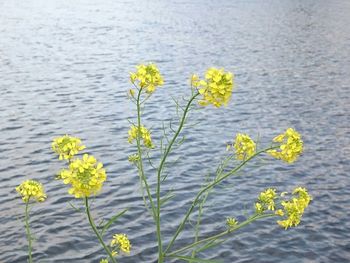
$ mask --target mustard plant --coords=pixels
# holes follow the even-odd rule
[[[116,257],[119,251],[130,252],[130,242],[125,234],[115,234],[109,246],[104,242],[103,237],[105,233],[112,224],[115,221],[127,211],[125,209],[108,220],[109,221],[98,229],[92,216],[89,202],[89,198],[97,196],[100,192],[107,178],[106,172],[101,162],[98,162],[94,156],[87,154],[83,154],[82,158],[75,157],[78,153],[86,148],[84,145],[81,145],[81,140],[75,137],[67,135],[53,139],[52,148],[55,153],[59,155],[59,160],[67,160],[68,167],[60,171],[57,176],[57,179],[62,180],[63,183],[70,186],[68,193],[78,199],[82,199],[83,200],[88,221],[99,242],[109,257],[102,259],[101,262],[109,262],[110,259],[113,263],[117,262]]]
[[[33,262],[32,255],[32,245],[33,237],[30,230],[29,219],[29,213],[30,203],[31,201],[36,202],[43,202],[47,197],[45,193],[44,189],[41,183],[37,181],[33,180],[26,180],[16,187],[16,191],[19,193],[22,198],[22,199],[25,204],[25,223],[26,233],[28,244],[28,262],[31,263]]]
[[[278,217],[277,224],[286,229],[299,224],[305,209],[312,199],[305,188],[297,187],[292,193],[289,200],[286,193],[277,194],[277,189],[267,189],[260,194],[255,204],[255,208],[252,215],[242,222],[233,217],[226,218],[227,229],[223,231],[206,238],[200,238],[200,225],[204,205],[212,189],[231,176],[235,175],[253,159],[260,155],[267,154],[288,163],[294,163],[303,151],[303,144],[300,134],[292,128],[288,128],[285,133],[279,135],[272,140],[271,145],[258,150],[257,143],[246,134],[242,133],[237,134],[233,143],[227,146],[228,155],[221,163],[216,171],[215,177],[206,181],[201,189],[199,189],[168,243],[163,245],[161,218],[161,210],[164,203],[162,199],[162,183],[167,176],[163,176],[164,169],[167,159],[185,126],[190,110],[195,107],[205,107],[211,105],[217,108],[227,105],[231,98],[234,87],[234,75],[222,69],[209,68],[202,79],[197,75],[192,75],[190,80],[191,86],[191,95],[185,106],[178,106],[182,111],[177,128],[171,127],[173,138],[166,138],[168,142],[165,146],[161,140],[161,149],[162,153],[159,164],[156,168],[156,176],[157,182],[155,192],[153,194],[147,179],[152,175],[146,175],[144,167],[149,158],[149,152],[156,147],[146,126],[142,121],[141,109],[159,87],[163,85],[164,81],[163,77],[155,64],[138,65],[135,72],[130,73],[130,80],[133,86],[129,91],[129,98],[136,104],[137,118],[136,123],[130,127],[128,140],[130,144],[136,141],[136,153],[129,156],[129,161],[135,165],[138,170],[145,204],[150,210],[155,225],[158,247],[158,262],[162,263],[168,258],[176,258],[191,262],[204,262],[204,260],[197,257],[197,253],[221,244],[233,232],[257,220],[269,217]],[[190,218],[197,211],[197,220],[193,242],[174,250],[174,245]],[[233,166],[233,159],[238,160],[238,165]]]

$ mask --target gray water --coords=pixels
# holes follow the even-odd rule
[[[238,131],[247,133],[265,143],[288,127],[295,127],[303,136],[306,151],[295,164],[290,165],[265,157],[252,163],[241,172],[239,177],[231,178],[213,192],[206,207],[201,236],[223,230],[226,216],[236,216],[242,221],[246,212],[252,211],[256,195],[267,187],[275,187],[282,191],[289,191],[299,184],[307,187],[314,198],[299,227],[285,231],[270,219],[257,222],[239,231],[223,245],[200,255],[205,258],[216,258],[228,262],[350,262],[350,256],[350,124],[350,2],[345,0],[265,1],[228,1],[224,0],[182,1],[22,1],[0,1],[0,262],[26,262],[26,243],[24,228],[21,222],[24,206],[14,189],[24,179],[35,178],[45,185],[48,197],[46,202],[32,206],[31,225],[36,238],[33,255],[36,262],[98,262],[104,255],[84,216],[71,208],[68,201],[80,207],[82,203],[69,196],[65,185],[53,179],[57,171],[63,166],[51,152],[50,145],[52,138],[67,133],[81,137],[90,152],[105,164],[108,179],[92,207],[94,218],[108,218],[125,207],[130,209],[108,232],[107,239],[114,233],[124,232],[128,234],[133,246],[131,256],[124,256],[119,262],[154,262],[156,258],[155,230],[150,216],[143,206],[137,173],[126,158],[135,149],[127,143],[128,118],[133,120],[136,108],[127,98],[128,74],[139,63],[153,61],[158,65],[165,79],[165,85],[152,96],[144,111],[144,123],[152,129],[155,142],[159,144],[162,121],[176,120],[173,97],[189,97],[188,77],[193,73],[201,74],[210,66],[222,67],[235,73],[236,84],[231,103],[227,108],[214,109],[210,107],[191,113],[191,118],[183,134],[186,138],[184,144],[173,152],[172,161],[181,156],[176,165],[168,165],[169,175],[163,191],[173,190],[175,197],[164,206],[162,213],[163,235],[167,241],[208,173],[212,173],[225,151],[226,145]],[[187,231],[179,240],[177,247],[189,243],[192,229],[188,224]],[[149,181],[154,189],[154,172],[148,168]],[[157,164],[158,149],[154,150],[154,160]]]

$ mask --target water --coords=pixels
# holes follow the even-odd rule
[[[350,260],[350,225],[349,221],[350,169],[350,76],[350,2],[343,0],[323,1],[208,1],[15,1],[0,2],[0,139],[0,262],[26,262],[26,243],[23,227],[19,220],[25,209],[13,188],[26,178],[39,179],[46,186],[48,201],[32,207],[31,224],[36,237],[34,256],[37,262],[98,262],[103,254],[83,215],[74,211],[67,202],[72,200],[61,182],[53,180],[55,173],[63,166],[50,151],[50,143],[53,137],[67,133],[81,137],[91,153],[105,163],[109,179],[93,205],[93,216],[108,218],[122,209],[129,208],[129,212],[107,234],[123,232],[128,234],[133,244],[131,256],[122,258],[120,262],[155,262],[156,246],[154,228],[149,215],[143,206],[136,172],[127,161],[127,157],[133,150],[127,142],[128,118],[135,117],[135,109],[127,99],[128,74],[137,63],[151,61],[157,63],[166,80],[165,86],[157,91],[147,105],[144,120],[153,131],[154,140],[159,142],[161,121],[175,119],[171,96],[189,96],[188,78],[191,73],[201,73],[211,66],[224,67],[236,74],[236,87],[229,107],[220,109],[207,108],[192,114],[191,124],[200,123],[185,130],[186,142],[172,154],[173,160],[182,155],[177,165],[168,167],[170,174],[163,190],[172,190],[177,195],[163,209],[163,233],[167,240],[208,172],[213,171],[225,149],[225,145],[238,132],[245,132],[266,142],[289,126],[295,127],[304,136],[305,154],[292,166],[266,158],[255,162],[245,169],[241,177],[231,178],[211,195],[203,222],[202,235],[223,229],[226,216],[242,217],[245,211],[251,211],[257,193],[270,186],[289,191],[297,185],[307,186],[314,198],[299,227],[288,231],[281,230],[272,220],[258,222],[240,231],[225,244],[202,255],[208,258],[220,258],[227,262],[346,262]],[[190,234],[182,235],[177,247],[190,241]],[[154,176],[150,176],[150,182],[154,188]]]

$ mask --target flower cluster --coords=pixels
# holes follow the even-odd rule
[[[235,149],[236,158],[239,160],[244,160],[250,157],[255,154],[256,150],[256,145],[254,141],[246,134],[243,134],[239,133],[236,135],[235,142],[233,145],[234,150]],[[230,145],[229,148],[231,147]]]
[[[141,125],[140,130],[142,140],[143,138],[144,145],[148,148],[154,148],[154,146],[152,142],[151,135],[148,129]],[[138,127],[134,125],[133,124],[128,132],[129,137],[128,138],[128,142],[131,143],[137,138],[139,131]]]
[[[64,160],[69,160],[73,158],[78,152],[86,148],[85,147],[85,146],[81,144],[81,140],[78,138],[66,135],[54,139],[52,143],[52,150],[59,155],[59,159],[61,160],[66,159]]]
[[[116,247],[120,249],[122,251],[126,253],[130,253],[130,251],[131,245],[129,240],[126,234],[115,234],[110,244],[111,247]]]
[[[98,163],[94,156],[84,154],[83,159],[77,159],[71,162],[68,169],[63,169],[60,173],[58,178],[63,180],[64,184],[71,184],[71,187],[68,192],[73,195],[77,198],[88,197],[91,195],[96,195],[100,191],[105,180],[107,176],[102,163]]]
[[[101,259],[100,262],[101,263],[109,263],[108,259],[106,257],[105,259]]]
[[[30,198],[34,198],[37,202],[43,202],[46,198],[47,197],[44,191],[43,185],[39,182],[34,180],[26,180],[16,187],[16,191],[21,195],[23,201],[27,203],[28,201],[29,203]]]
[[[288,163],[293,163],[299,156],[302,153],[303,149],[303,142],[299,133],[292,128],[288,128],[284,134],[281,134],[274,138],[272,142],[279,143],[280,145],[278,150],[269,150],[268,153],[272,156],[277,159],[280,159]]]
[[[267,210],[275,210],[275,199],[277,198],[276,189],[269,188],[262,192],[261,192],[255,205],[256,212],[258,213],[262,213]]]
[[[200,80],[197,75],[193,75],[191,79],[191,85],[198,88],[199,93],[204,97],[199,101],[199,105],[205,106],[211,104],[216,107],[220,107],[223,105],[227,105],[231,97],[233,88],[233,74],[229,72],[225,72],[224,69],[209,68],[205,75],[205,80]]]
[[[149,63],[151,64],[145,65],[141,64],[141,65],[136,66],[137,70],[136,72],[130,73],[130,79],[133,84],[139,85],[141,89],[146,89],[147,94],[148,93],[153,93],[158,86],[163,86],[164,82],[163,78],[159,71],[159,70],[155,64]]]
[[[279,209],[276,214],[280,216],[285,216],[285,218],[286,219],[277,221],[278,224],[286,229],[290,227],[296,226],[299,224],[304,211],[309,204],[312,199],[312,198],[308,193],[307,189],[301,187],[297,187],[299,188],[294,189],[293,193],[292,193],[294,197],[287,201],[282,201],[281,204],[283,208],[284,209]]]
[[[238,223],[238,221],[233,217],[228,217],[226,220],[226,224],[230,230],[230,228],[234,228]]]

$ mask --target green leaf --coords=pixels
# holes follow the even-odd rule
[[[82,213],[84,211],[82,209],[78,208],[75,206],[70,202],[68,202],[71,207],[78,212]]]
[[[167,194],[162,198],[160,200],[160,206],[161,206],[174,197],[175,195],[175,194],[171,192]]]
[[[211,260],[196,258],[192,258],[188,256],[171,255],[171,257],[173,257],[188,261],[190,263],[220,263],[223,261],[217,260]]]
[[[223,240],[212,240],[212,241],[208,243],[196,250],[197,253],[208,249],[214,247],[223,243],[227,240],[225,239]]]
[[[104,234],[113,223],[129,209],[126,209],[122,211],[110,218],[108,221],[103,227],[101,231],[101,235],[103,236]]]

